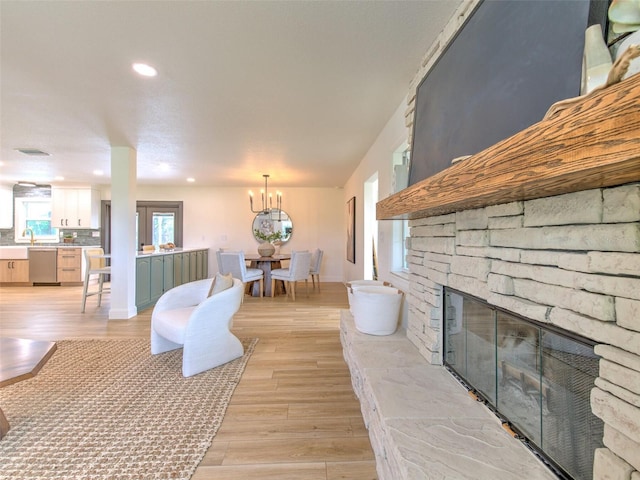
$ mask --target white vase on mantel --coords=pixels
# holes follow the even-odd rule
[[[585,42],[583,64],[583,80],[581,90],[581,95],[587,94],[605,83],[610,70],[612,66],[612,58],[603,36],[601,27],[598,23],[589,27],[585,31]]]
[[[632,34],[625,38],[618,48],[616,59],[617,59],[632,45],[640,45],[640,29]],[[623,78],[624,79],[628,78],[636,73],[640,72],[640,57],[631,60],[629,68]]]

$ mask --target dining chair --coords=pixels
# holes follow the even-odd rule
[[[263,296],[264,286],[264,274],[263,270],[255,268],[247,268],[244,252],[227,252],[223,251],[218,253],[219,257],[219,269],[221,273],[226,274],[231,273],[233,277],[241,280],[246,287],[246,283],[259,281],[260,298]]]
[[[315,281],[317,278],[318,290],[320,292],[320,283],[319,276],[323,254],[323,250],[317,249],[312,253],[311,264],[309,274],[312,279],[313,288],[315,291]]]
[[[221,248],[217,250],[216,249],[216,254],[218,269],[221,274],[226,274],[229,272],[224,272],[222,269],[222,265],[221,254],[225,251]]]
[[[82,299],[82,308],[81,312],[85,313],[86,301],[88,296],[98,295],[98,307],[101,303],[102,295],[110,292],[110,288],[104,288],[104,277],[111,274],[111,266],[107,266],[103,248],[84,248],[85,266],[85,272]],[[98,289],[94,291],[89,291],[89,285],[91,277],[97,275]]]
[[[275,289],[275,281],[280,280],[285,282],[285,286],[287,298],[290,292],[294,302],[295,296],[296,282],[300,279],[305,281],[306,292],[308,297],[308,279],[310,270],[312,253],[306,251],[292,251],[290,263],[288,268],[276,269],[271,272],[271,293],[272,297]]]

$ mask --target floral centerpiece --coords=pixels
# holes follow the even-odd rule
[[[254,229],[254,234],[256,238],[262,240],[262,242],[258,247],[258,252],[261,256],[265,256],[267,257],[272,256],[275,252],[275,246],[272,244],[282,239],[282,231],[270,232],[266,233],[258,229]]]

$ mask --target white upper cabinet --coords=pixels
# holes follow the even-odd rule
[[[0,228],[4,229],[13,228],[13,212],[14,208],[13,195],[13,191],[12,186],[0,185]]]
[[[90,229],[95,229],[100,228],[100,191],[92,188],[70,188],[52,187],[51,195],[52,201],[52,226],[59,228]]]

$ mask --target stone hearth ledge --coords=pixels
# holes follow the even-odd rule
[[[341,313],[341,339],[344,356],[350,370],[354,390],[360,401],[363,415],[375,455],[379,480],[422,480],[426,479],[487,480],[511,480],[515,478],[526,478],[530,480],[558,480],[555,475],[519,441],[510,436],[502,427],[498,418],[483,405],[470,397],[465,389],[443,367],[429,364],[406,337],[403,329],[390,336],[375,336],[363,334],[356,329],[350,312],[344,309]]]

